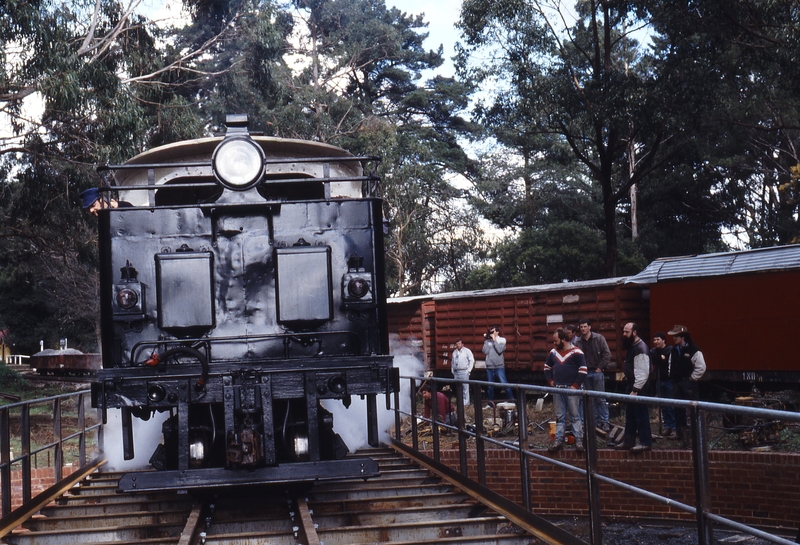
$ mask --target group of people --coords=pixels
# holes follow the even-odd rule
[[[653,348],[649,349],[639,334],[638,324],[630,322],[624,325],[622,341],[626,352],[623,371],[626,381],[626,394],[633,396],[655,396],[674,399],[697,400],[699,396],[698,382],[706,370],[704,357],[685,326],[677,325],[666,334],[658,332],[653,335]],[[603,335],[592,331],[592,320],[582,318],[577,327],[569,325],[557,329],[552,336],[553,347],[548,354],[544,367],[545,378],[549,386],[561,389],[605,391],[604,371],[611,367],[611,352]],[[568,417],[575,439],[575,450],[584,451],[582,396],[556,394],[553,399],[556,418],[555,438],[548,450],[554,452],[564,449]],[[651,450],[652,442],[649,408],[645,404],[630,402],[625,407],[625,431],[622,440],[611,446],[636,452]],[[505,338],[501,337],[499,327],[493,325],[486,333],[482,351],[485,355],[487,382],[507,384],[504,365]],[[680,438],[686,448],[691,440],[684,408],[661,407],[663,436]],[[458,338],[451,356],[451,372],[457,381],[468,381],[475,364],[474,354]],[[604,432],[610,432],[608,405],[604,397],[593,397],[595,426]],[[439,420],[447,421],[453,418],[453,410],[448,397],[442,392],[437,393]],[[430,419],[431,389],[426,383],[421,390],[425,399],[424,416]],[[470,405],[470,389],[462,384],[463,405]],[[494,386],[487,387],[487,399],[494,400]],[[514,399],[513,391],[508,385],[505,389],[508,399]],[[673,346],[667,346],[667,335],[673,336]]]
[[[659,332],[653,335],[653,348],[649,349],[639,334],[638,324],[630,322],[623,327],[623,346],[626,351],[623,372],[626,382],[626,393],[631,396],[650,396],[697,401],[699,394],[698,382],[705,372],[706,367],[703,355],[685,326],[677,325],[667,333],[673,337],[674,347],[666,346],[666,334]],[[602,361],[607,366],[610,361],[610,351],[602,335],[591,333],[591,323],[583,320],[580,324],[581,337],[574,336],[569,327],[557,329],[553,336],[554,345],[545,364],[545,376],[549,385],[558,388],[604,390]],[[652,437],[649,409],[646,404],[628,402],[625,408],[625,430],[621,442],[612,445],[619,449],[640,452],[652,449]],[[572,424],[576,450],[583,451],[583,430],[579,396],[556,394],[554,402],[557,423],[554,443],[547,449],[552,453],[564,448],[564,437],[567,411]],[[662,419],[665,436],[678,436],[686,448],[691,441],[684,408],[662,407]],[[596,426],[608,432],[608,410],[604,398],[594,398]],[[589,380],[593,373],[600,375],[599,380],[590,385]]]

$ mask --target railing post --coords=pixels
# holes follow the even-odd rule
[[[705,412],[698,410],[696,406],[691,406],[689,411],[693,444],[694,474],[696,497],[696,516],[698,531],[698,545],[713,545],[713,532],[712,525],[706,514],[710,509],[711,504],[710,495],[710,484],[707,435],[706,416]]]
[[[431,420],[430,425],[432,433],[433,451],[433,457],[436,462],[440,462],[439,428],[438,423],[438,392],[439,390],[437,382],[434,380],[429,381],[431,388],[431,411],[430,416]]]
[[[55,398],[53,406],[53,429],[55,446],[54,447],[54,474],[55,482],[60,482],[63,477],[63,450],[62,437],[61,414],[61,398]]]
[[[518,433],[518,437],[520,464],[521,486],[523,505],[527,511],[531,511],[530,471],[529,468],[529,459],[526,454],[527,444],[527,422],[526,407],[527,391],[523,389],[517,392],[517,394]]]
[[[20,440],[21,444],[22,492],[22,502],[25,503],[31,499],[31,484],[30,431],[30,405],[26,403],[21,407],[20,416],[20,429],[21,433]]]
[[[394,404],[395,426],[395,437],[396,441],[400,442],[402,437],[401,428],[400,405],[400,387],[393,393]]]
[[[459,381],[456,385],[457,395],[457,420],[458,432],[459,455],[460,471],[463,476],[468,477],[467,442],[467,436],[465,432],[465,421],[464,390],[468,391],[469,385]]]
[[[476,442],[476,457],[478,477],[479,485],[486,486],[486,459],[485,454],[484,425],[481,389],[479,384],[474,384],[473,392],[473,402],[475,410]]]
[[[11,489],[10,439],[9,422],[9,413],[8,409],[4,407],[0,407],[0,478],[2,502],[2,516],[5,517],[11,512]]]
[[[602,545],[602,533],[599,482],[596,478],[597,470],[597,437],[595,425],[594,406],[594,398],[584,394],[583,401],[584,412],[585,452],[589,519],[590,539],[591,545]]]
[[[411,378],[410,381],[410,389],[409,387],[411,405],[410,406],[412,433],[412,446],[415,451],[419,451],[419,446],[418,429],[416,408],[417,406],[417,387],[415,378]]]
[[[83,467],[86,463],[86,436],[85,421],[84,394],[78,394],[78,429],[80,430],[79,441],[79,455],[80,467]]]

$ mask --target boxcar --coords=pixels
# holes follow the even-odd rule
[[[800,380],[800,357],[792,342],[792,329],[800,313],[800,244],[746,251],[695,255],[656,260],[639,274],[628,279],[626,283],[650,287],[650,330],[667,332],[676,324],[685,325],[704,355],[708,368],[703,380],[731,382],[772,382],[797,384]]]
[[[612,361],[620,370],[624,357],[621,341],[622,326],[631,321],[641,324],[642,335],[648,336],[649,291],[647,286],[626,282],[626,277],[600,280],[453,293],[389,299],[389,330],[407,342],[422,343],[426,369],[447,375],[450,369],[449,356],[459,336],[474,353],[477,361],[476,368],[482,369],[484,356],[481,351],[485,334],[489,326],[499,326],[501,333],[508,341],[505,358],[510,380],[541,380],[544,361],[551,347],[550,340],[553,330],[568,324],[577,324],[581,318],[592,320],[593,331],[605,335],[612,353]]]

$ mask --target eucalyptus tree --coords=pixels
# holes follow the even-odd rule
[[[37,351],[41,340],[51,347],[60,336],[71,336],[74,345],[91,350],[96,340],[97,263],[93,223],[81,212],[78,195],[82,189],[103,183],[94,170],[96,163],[123,161],[155,140],[170,140],[179,135],[196,134],[202,126],[186,108],[182,96],[171,92],[186,60],[187,50],[171,53],[162,46],[165,31],[135,12],[139,0],[124,4],[111,0],[78,1],[39,0],[32,2],[6,2],[0,5],[2,64],[0,68],[0,117],[3,121],[0,159],[5,175],[0,183],[0,318],[8,327],[19,350]]]
[[[499,91],[482,99],[477,111],[499,142],[512,151],[526,189],[524,199],[535,203],[535,185],[541,181],[573,181],[574,192],[589,184],[592,188],[583,194],[602,206],[602,218],[596,226],[603,231],[605,243],[605,275],[617,275],[619,206],[629,200],[630,190],[648,182],[650,174],[685,145],[687,138],[679,119],[675,119],[665,105],[671,98],[662,94],[651,60],[637,38],[647,23],[648,11],[632,2],[581,0],[571,9],[557,1],[535,0],[465,0],[459,25],[463,36],[458,65],[460,76],[476,83],[494,81]],[[563,166],[561,173],[538,169],[541,162]],[[533,220],[523,217],[519,223],[530,226]],[[528,211],[537,208],[529,204],[522,207]]]

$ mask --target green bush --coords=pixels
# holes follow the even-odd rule
[[[0,364],[0,390],[4,393],[20,394],[22,392],[30,388],[30,384],[17,372],[4,364]]]

